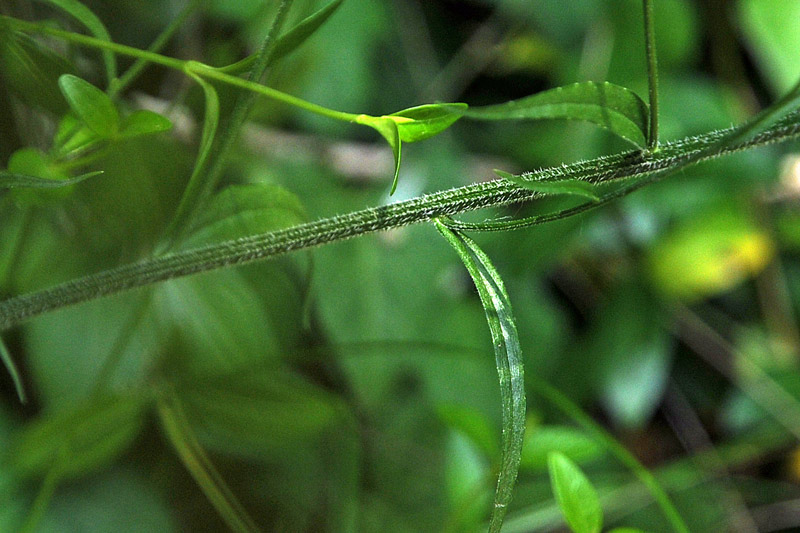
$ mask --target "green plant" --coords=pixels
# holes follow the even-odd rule
[[[271,86],[264,81],[339,15],[343,0],[325,2],[301,18],[292,0],[265,7],[266,33],[255,54],[218,66],[161,53],[201,3],[189,2],[147,49],[115,43],[100,17],[76,0],[41,0],[53,21],[0,15],[0,74],[13,103],[3,113],[21,123],[41,122],[4,143],[5,170],[0,173],[3,254],[0,263],[0,330],[7,333],[0,355],[23,403],[30,384],[43,414],[22,427],[9,442],[0,491],[25,512],[9,511],[8,526],[32,532],[43,524],[58,487],[121,463],[148,462],[148,454],[130,451],[134,441],[159,449],[153,472],[176,473],[175,456],[227,528],[254,532],[266,518],[272,528],[353,530],[381,520],[380,502],[363,502],[359,496],[359,450],[373,416],[389,435],[402,418],[380,416],[381,392],[369,397],[369,377],[353,369],[364,361],[331,363],[331,353],[369,351],[364,338],[339,336],[356,317],[338,316],[320,324],[313,283],[336,286],[337,277],[303,249],[429,221],[455,250],[475,286],[491,337],[500,386],[502,436],[499,447],[481,410],[441,407],[451,439],[451,515],[444,528],[471,529],[487,520],[489,531],[501,531],[521,465],[542,465],[542,450],[526,444],[526,389],[518,324],[500,271],[467,232],[504,231],[560,221],[609,204],[700,162],[770,144],[792,141],[800,135],[800,84],[742,125],[666,142],[659,141],[659,90],[652,1],[642,0],[648,103],[623,85],[590,81],[568,84],[501,104],[429,103],[386,114],[352,113],[330,109]],[[405,146],[443,134],[458,123],[569,118],[602,127],[602,145],[617,147],[609,154],[522,174],[496,170],[497,180],[468,184],[365,209],[359,199],[310,222],[305,203],[329,203],[336,190],[301,199],[274,181],[242,178],[250,164],[238,146],[249,117],[289,107],[308,115],[372,128],[389,144],[394,162],[382,186],[391,195],[402,189],[401,160]],[[689,529],[663,482],[567,398],[539,378],[539,368],[528,366],[528,386],[584,429],[559,434],[547,456],[554,492],[569,526],[578,531],[600,531],[609,493],[595,490],[567,453],[570,441],[596,458],[606,450],[631,470],[657,504],[659,512],[676,532]],[[194,156],[172,136],[170,114],[135,107],[130,90],[148,71],[148,65],[176,72],[184,81],[181,96],[202,120]],[[628,324],[613,323],[602,332],[631,328],[632,334],[605,342],[610,352],[665,351],[664,324],[628,318]],[[786,394],[788,409],[798,410],[796,402],[777,380],[750,370],[741,389],[767,409]],[[452,217],[481,209],[534,201],[543,207],[530,215],[509,220],[457,220]],[[755,263],[769,253],[750,229],[724,223],[733,247]],[[443,329],[476,323],[475,307],[453,307],[453,317],[441,317]],[[690,299],[679,293],[660,295],[656,309],[675,309]],[[269,469],[308,477],[298,484],[265,481]],[[620,300],[638,310],[650,308],[634,288]],[[395,338],[395,324],[416,319],[402,315],[383,325],[383,340]],[[283,493],[272,509],[253,514],[267,504],[258,495]],[[332,450],[335,457],[316,465],[314,450]],[[432,326],[432,352],[448,352]],[[236,460],[259,471],[252,478],[237,472]],[[655,262],[669,266],[669,254],[654,247]],[[62,349],[76,369],[55,365]],[[401,270],[400,292],[416,273]],[[407,350],[422,339],[396,336]],[[412,480],[424,502],[426,480]],[[495,496],[487,494],[487,479],[497,477]],[[408,407],[411,421],[431,420]],[[33,498],[26,481],[42,480]],[[184,505],[207,507],[187,496]],[[713,281],[700,279],[700,292]],[[697,285],[682,284],[694,296]],[[90,34],[70,30],[70,23]]]

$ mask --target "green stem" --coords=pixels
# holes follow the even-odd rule
[[[183,72],[188,68],[197,74],[209,79],[215,80],[259,94],[280,102],[300,108],[313,113],[337,120],[349,122],[358,122],[360,115],[336,111],[323,107],[249,80],[230,75],[212,67],[199,62],[180,60],[121,44],[105,41],[92,37],[17,19],[5,16],[0,16],[0,23],[7,24],[17,30],[29,33],[39,33],[53,36],[78,45],[109,50],[121,55],[138,58],[145,61]]]
[[[669,497],[650,471],[645,468],[634,456],[600,425],[593,420],[568,398],[555,388],[535,376],[530,382],[534,391],[572,419],[586,431],[602,442],[612,455],[629,468],[637,478],[649,491],[676,532],[683,533],[689,533],[689,530]]]
[[[648,149],[653,151],[658,149],[658,138],[659,134],[658,125],[658,80],[657,59],[654,27],[653,22],[653,5],[652,0],[643,0],[645,38],[646,48],[648,81],[649,93],[649,109],[650,113],[648,143]]]
[[[521,188],[506,180],[495,180],[438,192],[401,202],[362,210],[271,232],[166,255],[119,267],[81,278],[44,290],[0,301],[0,331],[7,329],[30,317],[73,304],[166,280],[223,267],[247,263],[358,236],[484,208],[506,205],[538,198],[541,194]],[[728,129],[665,144],[657,153],[633,151],[538,171],[535,175],[537,179],[561,179],[574,178],[596,183],[645,176],[660,170],[680,166],[685,168],[687,159],[694,163],[755,147],[800,137],[800,113],[793,113],[768,129],[754,135],[748,129],[746,141],[721,145],[721,141],[744,138],[740,129]],[[708,147],[715,147],[715,151],[709,152]]]

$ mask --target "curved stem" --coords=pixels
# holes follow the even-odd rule
[[[439,192],[384,206],[370,208],[276,231],[162,256],[108,270],[46,289],[0,301],[0,331],[11,327],[30,317],[73,304],[170,279],[228,266],[247,263],[362,235],[479,209],[530,200],[539,197],[538,193],[521,188],[506,180],[495,180]],[[792,113],[768,129],[752,136],[747,126],[748,140],[729,144],[725,141],[743,139],[742,129],[727,129],[666,144],[656,153],[633,151],[539,171],[535,174],[537,179],[555,179],[576,178],[596,183],[645,176],[663,169],[685,167],[687,158],[694,163],[754,147],[800,137],[800,113]],[[708,152],[708,147],[718,147],[714,152]]]

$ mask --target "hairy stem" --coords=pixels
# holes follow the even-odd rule
[[[649,119],[648,149],[655,150],[658,148],[659,137],[658,118],[659,109],[658,100],[658,79],[657,60],[655,38],[655,33],[653,21],[653,4],[652,0],[643,0],[645,41],[646,47],[648,82],[649,92],[649,108],[650,112]]]
[[[388,205],[370,208],[267,233],[224,242],[196,249],[174,253],[122,266],[61,284],[51,288],[0,301],[0,330],[5,330],[28,318],[69,305],[170,279],[229,266],[247,263],[362,235],[484,208],[526,201],[539,197],[538,193],[521,188],[506,180],[495,180],[443,191]],[[754,147],[800,137],[800,113],[794,112],[767,129],[741,142],[741,129],[722,130],[665,144],[655,153],[632,151],[538,171],[532,175],[537,179],[580,179],[594,183],[640,177],[668,168],[683,168],[688,160],[695,162],[713,158]],[[721,141],[733,139],[738,142],[722,145]],[[715,145],[717,150],[708,152]]]

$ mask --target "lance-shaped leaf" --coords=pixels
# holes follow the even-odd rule
[[[87,173],[68,179],[48,179],[30,175],[15,173],[4,171],[0,171],[0,189],[27,188],[38,188],[42,189],[63,187],[76,184],[87,179],[104,173],[102,171],[95,171]]]
[[[297,49],[322,26],[339,7],[344,0],[334,0],[304,19],[278,39],[270,55],[269,63],[277,61]],[[251,68],[258,54],[253,54],[237,62],[219,69],[219,70],[229,74],[237,74],[245,72]]]
[[[565,455],[559,452],[552,452],[548,458],[548,465],[552,489],[563,515],[574,533],[601,533],[603,520],[603,512],[595,489],[577,465]]]
[[[26,403],[27,400],[22,380],[19,371],[1,337],[0,339],[0,360],[6,368],[10,375],[14,384],[19,399],[22,403]]]
[[[112,42],[111,38],[106,28],[100,19],[88,8],[82,3],[75,0],[39,0],[39,1],[50,4],[62,10],[77,20],[86,27],[93,36],[107,42]],[[101,52],[109,84],[117,75],[117,69],[115,54],[109,50],[102,50]]]
[[[397,117],[401,120],[396,120],[401,140],[405,142],[414,142],[426,139],[436,135],[450,127],[455,122],[463,116],[462,112],[468,108],[467,104],[461,103],[451,104],[430,104],[413,107],[388,115],[392,117]]]
[[[119,115],[115,106],[109,96],[95,86],[76,76],[65,74],[59,78],[59,86],[70,107],[77,117],[85,123],[87,127],[102,138],[111,138],[115,136],[119,128]]]
[[[526,407],[523,371],[520,344],[510,302],[501,278],[489,259],[472,240],[461,233],[450,229],[437,218],[434,222],[437,229],[456,251],[472,278],[477,289],[485,312],[493,343],[500,384],[502,411],[502,453],[497,486],[489,526],[490,533],[499,532],[511,498],[519,467],[524,436]]]
[[[149,110],[137,110],[124,119],[119,136],[121,138],[127,138],[134,137],[167,131],[172,128],[172,122],[164,116]]]
[[[606,129],[640,147],[645,147],[648,128],[648,107],[636,94],[628,89],[610,83],[582,82],[545,91],[517,100],[502,104],[479,107],[472,107],[461,112],[467,117],[480,120],[540,119],[571,119],[589,121]]]
[[[526,189],[541,193],[545,195],[551,195],[564,194],[581,196],[596,201],[600,201],[600,197],[596,193],[596,186],[588,182],[576,179],[569,179],[553,181],[529,179],[524,175],[515,175],[496,169],[494,171],[498,176]]]

